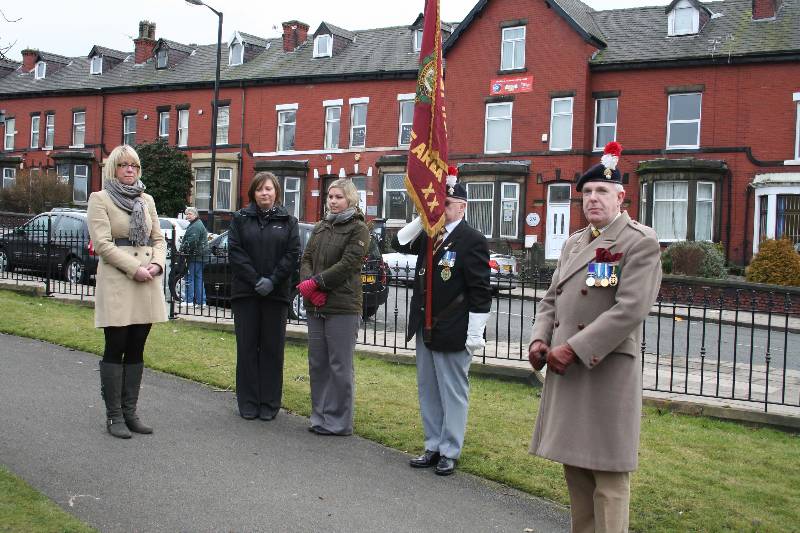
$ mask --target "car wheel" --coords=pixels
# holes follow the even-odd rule
[[[76,258],[70,258],[67,262],[64,269],[64,278],[67,282],[75,284],[83,283],[85,276],[85,269],[82,261]]]
[[[0,249],[0,273],[7,272],[13,272],[13,266],[5,250]]]
[[[295,292],[292,299],[291,306],[289,310],[289,318],[296,320],[306,320],[306,312],[303,299],[299,292]]]

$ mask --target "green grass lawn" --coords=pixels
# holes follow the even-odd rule
[[[639,470],[632,476],[631,530],[646,532],[707,531],[800,531],[800,437],[775,430],[750,428],[736,423],[675,414],[645,407],[643,414]],[[473,375],[468,429],[460,469],[567,505],[568,501],[561,466],[526,453],[538,407],[538,389],[525,384]],[[411,366],[359,356],[356,362],[356,434],[412,454],[421,451],[422,432],[416,397],[415,369]],[[176,322],[155,325],[148,341],[145,360],[148,367],[223,388],[233,388],[235,380],[235,339],[232,333]],[[0,331],[39,339],[93,353],[102,352],[102,332],[93,328],[93,309],[0,290]],[[286,352],[284,382],[284,406],[288,411],[307,416],[310,411],[306,346],[288,345]],[[0,524],[6,522],[0,506]]]

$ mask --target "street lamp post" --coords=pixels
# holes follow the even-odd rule
[[[216,53],[216,67],[212,108],[211,145],[210,192],[210,196],[208,212],[208,225],[210,232],[214,231],[214,199],[216,175],[215,177],[216,167],[217,137],[218,105],[219,95],[220,70],[222,34],[223,20],[223,13],[216,10],[201,0],[184,0],[188,3],[195,5],[203,5],[209,9],[218,16],[218,29]]]

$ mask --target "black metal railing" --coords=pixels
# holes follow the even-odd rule
[[[696,285],[672,277],[662,285],[657,301],[642,326],[641,364],[644,390],[675,394],[726,399],[760,404],[766,411],[771,406],[800,406],[800,292],[796,289],[763,288],[753,284],[750,288]],[[68,294],[81,299],[93,297],[97,259],[86,231],[60,229],[51,215],[32,221],[30,216],[14,216],[0,213],[0,281],[41,286],[47,295]],[[526,366],[530,328],[536,318],[537,308],[550,283],[550,272],[524,271],[519,274],[492,275],[492,313],[486,329],[487,348],[476,358],[480,363]],[[175,242],[169,242],[167,270],[162,279],[170,318],[202,316],[201,320],[224,321],[234,318],[230,306],[231,272],[226,250],[212,250],[194,258],[178,252]],[[415,340],[406,341],[406,325],[411,303],[413,267],[385,264],[371,259],[362,270],[365,315],[358,339],[360,345],[379,347],[393,353],[413,354]],[[301,298],[294,297],[290,314],[290,324],[303,324],[306,317]],[[189,299],[188,282],[201,276],[204,293]]]

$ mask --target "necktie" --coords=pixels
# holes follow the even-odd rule
[[[591,232],[590,241],[591,241],[598,237],[601,233],[599,230],[593,227],[591,227]]]
[[[438,250],[444,242],[446,231],[445,227],[442,227],[439,231],[433,246],[433,253],[436,254]]]

